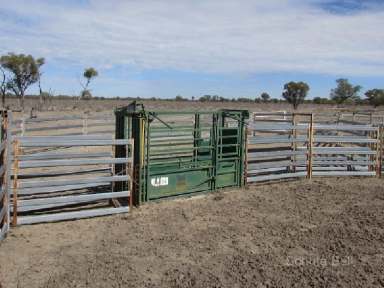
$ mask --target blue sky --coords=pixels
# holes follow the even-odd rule
[[[239,1],[219,0],[117,0],[105,1],[101,0],[11,1],[0,0],[0,55],[8,52],[25,53],[47,58],[43,71],[43,89],[51,89],[57,94],[78,95],[80,90],[79,80],[85,67],[94,66],[99,72],[99,76],[91,85],[93,95],[106,96],[174,97],[179,94],[187,97],[214,94],[232,98],[241,97],[257,97],[263,92],[268,92],[274,97],[280,97],[283,85],[289,81],[305,81],[311,86],[310,97],[327,97],[337,78],[348,78],[353,83],[361,85],[366,89],[384,87],[384,0],[359,0],[243,0]],[[32,87],[29,92],[34,93],[37,87]]]

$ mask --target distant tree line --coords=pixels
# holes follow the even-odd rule
[[[354,85],[349,83],[348,79],[337,79],[335,88],[330,91],[329,97],[316,97],[313,99],[306,98],[310,88],[308,84],[304,82],[289,82],[284,85],[281,97],[277,98],[273,98],[266,92],[261,93],[260,97],[252,98],[246,97],[232,98],[232,99],[217,95],[205,95],[197,97],[186,98],[180,95],[170,99],[159,99],[169,101],[188,101],[213,102],[240,102],[273,103],[289,102],[295,110],[303,103],[328,104],[369,104],[376,107],[384,104],[384,89],[373,89],[365,92],[365,99],[361,98],[360,93],[363,88],[359,85]],[[35,58],[29,55],[9,53],[0,57],[0,93],[2,105],[5,108],[5,101],[6,97],[17,97],[20,106],[24,111],[24,102],[28,88],[37,83],[39,90],[39,106],[52,99],[54,92],[50,89],[46,91],[42,89],[42,73],[41,69],[45,62],[45,58]],[[91,81],[98,76],[98,71],[92,67],[84,69],[83,75],[85,82],[79,80],[82,89],[78,96],[55,95],[56,98],[70,98],[82,100],[95,99],[104,99],[104,97],[93,97],[90,88]],[[139,97],[135,98],[128,97],[126,98],[115,97],[110,99],[140,99]],[[158,100],[152,96],[151,100]]]
[[[353,85],[346,79],[336,79],[336,87],[330,91],[329,97],[316,97],[312,99],[308,99],[306,98],[310,88],[308,84],[304,82],[294,82],[292,81],[284,85],[281,98],[273,98],[266,92],[261,93],[260,97],[252,98],[246,97],[242,97],[230,99],[217,95],[204,95],[196,99],[201,102],[245,102],[268,103],[278,103],[287,102],[291,104],[295,110],[303,103],[326,104],[335,104],[339,105],[343,104],[372,105],[376,107],[379,106],[384,105],[384,89],[373,89],[365,92],[365,99],[361,98],[360,94],[362,87],[358,85]],[[188,101],[190,100],[179,95],[174,99],[177,101]],[[195,100],[194,96],[191,100]]]

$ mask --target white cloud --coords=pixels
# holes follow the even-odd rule
[[[308,1],[290,0],[247,0],[237,1],[215,0],[170,0],[166,1],[146,0],[114,1],[92,0],[86,5],[77,5],[62,1],[15,1],[4,2],[3,15],[0,19],[0,53],[11,51],[29,53],[68,65],[93,65],[106,68],[118,65],[132,65],[138,68],[171,69],[202,72],[239,73],[282,72],[286,71],[295,72],[353,75],[367,75],[384,76],[384,10],[372,10],[346,15],[330,14],[314,5],[315,0]]]

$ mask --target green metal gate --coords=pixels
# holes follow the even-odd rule
[[[116,110],[116,139],[131,137],[135,140],[134,163],[136,172],[135,199],[136,204],[151,200],[214,190],[226,187],[242,186],[244,182],[244,134],[244,121],[248,116],[248,112],[243,110],[220,110],[213,112],[194,112],[146,111],[143,105],[134,102],[126,107]],[[124,146],[116,150],[116,157],[121,157],[125,155]],[[116,170],[120,170],[117,165]]]

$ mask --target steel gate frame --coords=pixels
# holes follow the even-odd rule
[[[116,138],[122,139],[126,137],[132,137],[136,140],[134,161],[138,182],[135,186],[136,205],[147,201],[180,196],[215,190],[227,187],[242,187],[244,182],[245,120],[248,116],[248,111],[242,110],[194,111],[146,111],[143,105],[134,102],[130,105],[116,110]],[[182,125],[182,121],[175,124],[167,123],[166,117],[189,117],[188,125]],[[161,146],[166,146],[168,151],[160,150],[154,153]],[[154,184],[160,186],[166,186],[166,189],[159,188],[153,189]],[[182,151],[182,145],[189,146]],[[159,151],[164,152],[164,159]],[[209,136],[202,136],[208,132]],[[116,155],[124,152],[123,149]],[[163,162],[163,168],[159,168]]]

